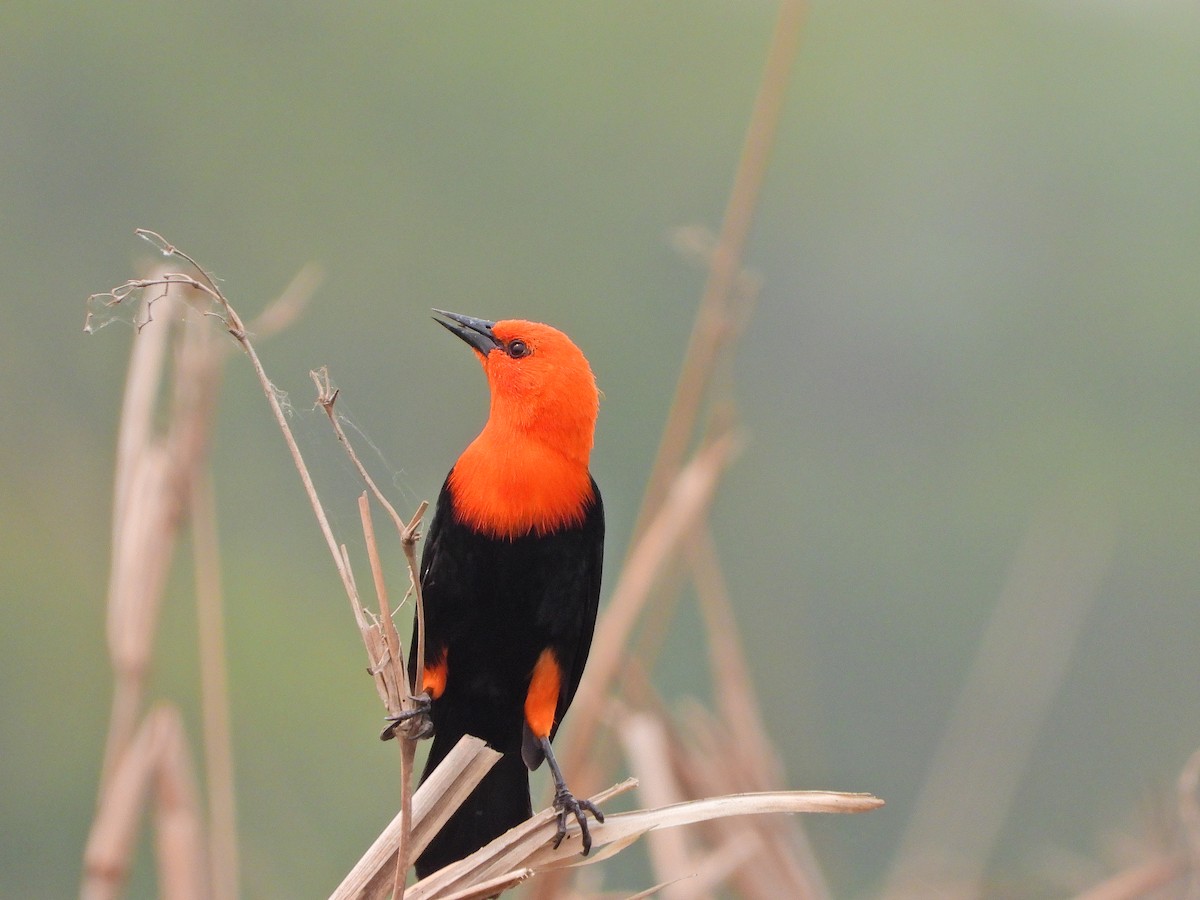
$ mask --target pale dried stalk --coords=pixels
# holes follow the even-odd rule
[[[1186,874],[1187,867],[1180,859],[1171,857],[1160,857],[1129,868],[1077,895],[1074,900],[1136,900],[1150,896],[1170,886]]]
[[[168,272],[151,279],[131,281],[110,292],[115,303],[137,290],[162,288],[163,293],[152,299],[160,300],[179,283],[207,295],[221,311],[218,316],[247,355],[290,452],[342,582],[368,653],[371,672],[390,716],[417,708],[403,662],[402,648],[392,620],[367,509],[363,509],[363,518],[382,614],[377,621],[371,624],[363,610],[345,546],[338,545],[272,383],[268,378],[242,320],[209,273],[192,258],[154,232],[139,228],[136,233],[155,244],[165,255],[179,257],[191,265],[201,278]],[[328,392],[320,398],[336,431],[370,488],[392,516],[400,534],[417,599],[419,642],[419,663],[423,665],[423,628],[419,578],[415,552],[418,524],[428,504],[422,504],[409,524],[403,523],[358,461],[331,409],[337,392]],[[407,806],[415,748],[409,737],[420,729],[418,719],[408,719],[395,729],[401,739],[402,777],[402,807]],[[291,312],[287,309],[262,323],[271,329],[285,323]],[[292,304],[298,304],[307,294],[307,286],[287,292]],[[394,877],[397,893],[403,894],[403,855]],[[148,309],[147,322],[152,318]]]
[[[428,501],[422,501],[410,521],[404,522],[365,468],[344,431],[334,409],[339,392],[332,387],[327,368],[309,372],[318,392],[317,402],[324,409],[338,439],[364,482],[388,513],[398,531],[410,574],[410,586],[415,598],[415,618],[417,629],[416,672],[424,671],[425,649],[424,610],[418,563],[415,550],[419,535],[418,528],[428,507]],[[395,681],[402,688],[396,700],[389,700],[396,692],[391,690],[384,696],[389,715],[394,715],[415,710],[418,705],[417,693],[410,683],[404,662],[403,649],[390,614],[381,608],[381,624],[386,642],[392,652],[396,673]],[[372,564],[381,603],[386,604],[386,589],[381,589],[382,577],[377,558]],[[411,730],[401,724],[396,731],[397,737],[407,733]],[[373,535],[369,544],[374,545]]]
[[[908,897],[913,887],[949,877],[976,890],[1036,736],[1063,675],[1081,624],[1094,599],[1111,556],[1116,525],[1110,509],[1098,510],[1076,499],[1045,510],[1032,523],[1015,558],[968,675],[931,759],[928,779],[919,794],[885,883],[882,897]]]
[[[112,771],[137,726],[145,675],[149,666],[158,599],[165,576],[175,530],[171,526],[175,494],[167,488],[170,482],[169,459],[153,439],[153,416],[170,330],[156,327],[134,343],[130,359],[117,438],[112,531],[113,535],[107,609],[107,636],[115,680],[112,712],[100,784],[101,798]]]
[[[499,753],[489,748],[479,738],[464,736],[414,794],[412,800],[411,852],[414,857],[424,849],[432,838],[500,757]],[[375,899],[388,896],[393,888],[397,852],[407,820],[401,813],[396,815],[331,896],[331,900],[349,900],[353,898]]]
[[[443,900],[448,895],[475,886],[492,878],[527,867],[526,860],[551,843],[557,829],[557,812],[553,809],[543,809],[532,817],[511,829],[468,857],[451,864],[423,879],[409,889],[408,900]],[[564,858],[573,862],[579,855],[579,825],[572,825],[559,849]],[[599,804],[635,786],[637,781],[630,779],[591,797],[592,802]],[[607,857],[605,851],[594,841],[592,854],[588,859],[593,862]]]
[[[655,715],[631,712],[622,718],[619,733],[631,770],[639,773],[639,793],[647,807],[666,806],[683,801],[685,797],[676,780],[669,741],[663,719]],[[695,874],[697,866],[687,833],[679,829],[654,830],[647,837],[650,860],[657,878],[662,884],[661,895],[671,900],[684,900],[708,896],[707,892],[699,890],[694,882],[683,883]]]
[[[680,803],[657,809],[607,815],[604,822],[589,825],[593,840],[593,854],[585,858],[579,856],[578,825],[570,826],[566,840],[556,849],[551,846],[558,814],[552,809],[545,809],[470,856],[451,865],[410,887],[408,900],[441,900],[500,876],[514,875],[524,869],[546,872],[565,867],[587,866],[611,857],[651,830],[689,825],[724,817],[775,813],[862,812],[878,808],[883,802],[872,795],[798,791],[744,794]],[[590,798],[598,804],[637,783],[632,779]]]
[[[406,700],[412,697],[404,665],[403,652],[392,617],[389,599],[371,517],[369,501],[365,492],[359,498],[360,515],[380,612],[378,622],[374,625],[383,641],[387,655],[373,673],[377,681],[386,685],[388,710],[403,709]],[[401,818],[404,823],[411,823],[412,777],[416,748],[415,740],[402,733],[398,737],[400,744],[401,776]],[[402,828],[393,881],[393,895],[396,900],[404,900],[406,877],[411,852],[409,847],[411,827]]]
[[[721,818],[766,814],[828,813],[857,813],[870,811],[883,806],[883,801],[869,794],[820,791],[779,791],[739,794],[688,801],[661,808],[606,815],[605,822],[591,825],[594,847],[600,847],[640,836],[651,829],[671,828],[695,824]],[[564,849],[565,844],[556,851],[547,844],[527,859],[526,864],[535,870],[557,864],[585,865],[591,859],[578,857],[577,847]],[[555,826],[552,822],[546,834],[552,834]]]
[[[159,895],[170,900],[203,900],[212,896],[209,880],[199,796],[182,722],[175,709],[168,709],[167,729],[154,779],[154,826]]]
[[[377,620],[370,622],[361,607],[356,608],[356,616],[362,614],[361,627],[365,644],[379,648],[371,654],[371,672],[389,714],[399,713],[405,698],[409,695],[408,677],[403,664],[403,655],[392,619],[389,599],[371,518],[369,501],[365,492],[358,499],[361,524],[380,612]]]
[[[160,885],[166,897],[205,897],[202,828],[181,719],[177,710],[164,704],[150,711],[121,755],[110,777],[86,846],[84,856],[84,875],[81,891],[82,900],[109,900],[120,896],[128,875],[148,790],[154,787],[156,799],[156,834],[159,851]]]
[[[712,842],[718,845],[749,833],[757,837],[756,852],[747,865],[734,869],[732,877],[739,897],[771,900],[780,895],[797,898],[818,898],[828,896],[828,891],[803,839],[803,832],[793,821],[777,817],[756,817],[744,823],[718,819],[708,825]],[[735,742],[725,722],[694,701],[684,710],[689,741],[676,736],[679,775],[692,796],[703,796],[743,792],[758,776],[730,750]]]
[[[1200,896],[1200,798],[1196,795],[1200,786],[1200,750],[1196,750],[1189,758],[1179,774],[1176,787],[1177,801],[1177,810],[1185,846],[1190,864],[1186,900],[1197,900]]]
[[[209,474],[196,472],[191,493],[191,512],[201,689],[201,696],[210,839],[209,881],[213,900],[233,900],[238,894],[239,870],[235,795],[223,617],[219,551],[212,480]]]
[[[670,485],[683,460],[695,430],[707,383],[706,374],[718,354],[726,321],[725,308],[740,275],[744,250],[780,119],[783,99],[807,12],[807,4],[798,0],[781,0],[759,91],[755,102],[718,239],[712,251],[709,274],[674,397],[634,532],[635,541],[648,526],[660,503],[664,501]]]
[[[719,478],[740,446],[735,436],[726,434],[703,449],[678,475],[667,497],[623,568],[607,608],[598,623],[587,668],[574,701],[570,742],[562,758],[563,771],[574,773],[583,770],[586,757],[592,750],[606,694],[620,668],[628,638],[666,561],[672,558],[679,543],[712,501]]]
[[[110,819],[104,814],[108,802],[121,803],[121,798],[110,799],[110,782],[131,745],[143,704],[145,678],[151,664],[158,618],[178,531],[188,506],[191,483],[206,454],[211,415],[219,377],[219,365],[209,343],[185,330],[174,361],[173,390],[167,428],[159,435],[153,425],[168,343],[181,326],[167,321],[143,333],[132,349],[118,438],[114,493],[113,544],[108,596],[108,640],[114,671],[113,708],[91,841]],[[92,896],[107,896],[120,891],[129,861],[124,865],[85,870],[83,891]],[[194,316],[182,285],[160,282],[161,292],[154,301],[178,302],[188,318]],[[140,308],[149,310],[149,298]]]
[[[734,740],[721,740],[722,747],[713,747],[715,757],[729,760],[723,769],[731,776],[727,784],[708,788],[707,794],[738,790],[775,790],[784,784],[783,767],[773,747],[761,715],[761,706],[746,662],[726,580],[719,561],[717,544],[706,521],[697,526],[684,548],[705,624],[719,720],[711,723],[714,734],[736,736]],[[830,896],[819,862],[799,821],[774,817],[755,819],[750,826],[761,833],[775,868],[772,892],[787,884],[794,897],[825,898]]]

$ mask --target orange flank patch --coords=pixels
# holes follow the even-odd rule
[[[561,684],[561,671],[553,650],[548,648],[543,650],[535,665],[524,708],[526,722],[535,736],[539,738],[548,737],[554,725]]]
[[[446,656],[445,653],[424,667],[423,674],[423,690],[433,699],[437,699],[445,690],[448,674],[448,669]]]

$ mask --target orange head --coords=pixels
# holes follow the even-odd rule
[[[487,377],[491,398],[488,422],[451,471],[449,482],[457,518],[475,529],[499,537],[515,537],[533,530],[544,534],[581,521],[592,494],[588,463],[593,441],[599,396],[592,370],[579,348],[563,333],[548,325],[520,320],[489,321],[437,310],[438,322],[469,344],[479,357]]]

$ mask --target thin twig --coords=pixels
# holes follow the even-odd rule
[[[324,409],[337,437],[362,479],[388,513],[397,529],[408,565],[412,589],[416,598],[415,613],[418,634],[415,670],[418,676],[424,671],[425,657],[424,607],[415,548],[419,537],[419,526],[429,504],[422,500],[411,520],[404,522],[365,468],[344,431],[334,409],[340,391],[333,389],[327,368],[309,371],[318,392],[317,402]],[[416,710],[419,697],[419,685],[410,684],[405,668],[401,682],[405,688],[405,711]],[[389,614],[387,618],[391,636],[396,634]],[[400,647],[398,638],[393,637],[391,646]]]

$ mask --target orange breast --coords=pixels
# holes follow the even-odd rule
[[[500,439],[490,428],[485,431],[467,448],[451,472],[449,481],[456,517],[474,530],[496,537],[517,537],[531,532],[550,533],[582,522],[587,502],[592,499],[591,480],[586,466],[562,454],[554,447],[539,441]]]

